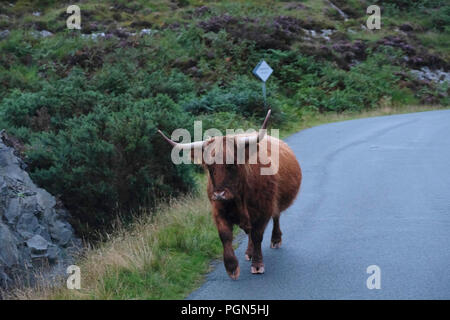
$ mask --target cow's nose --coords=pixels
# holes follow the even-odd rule
[[[225,198],[225,191],[220,191],[218,192],[214,192],[213,195],[215,200],[224,200]]]

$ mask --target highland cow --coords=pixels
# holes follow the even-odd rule
[[[245,255],[246,259],[251,261],[251,273],[256,274],[264,273],[264,266],[261,245],[264,231],[270,219],[274,220],[271,241],[271,248],[280,248],[282,241],[282,233],[280,227],[280,214],[292,204],[299,191],[302,177],[301,168],[292,150],[282,141],[266,134],[266,127],[270,114],[270,109],[261,129],[257,134],[249,135],[230,135],[213,137],[207,140],[184,144],[175,142],[165,136],[162,132],[157,130],[173,147],[191,151],[191,157],[195,159],[193,150],[198,149],[204,152],[209,149],[209,156],[217,158],[218,151],[220,160],[223,156],[223,161],[210,164],[202,158],[201,163],[208,175],[207,193],[211,203],[213,216],[223,247],[223,255],[225,268],[229,276],[234,280],[238,279],[240,272],[239,264],[232,247],[233,233],[233,225],[237,225],[248,234],[248,245]],[[278,169],[272,174],[262,174],[262,170],[271,166]],[[239,161],[239,146],[243,146],[244,161]],[[259,153],[255,163],[250,161],[255,151]],[[266,156],[260,156],[263,148]]]

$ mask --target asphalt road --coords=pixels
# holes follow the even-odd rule
[[[232,281],[227,275],[221,261],[214,263],[215,267],[201,287],[190,295],[188,299],[450,299],[450,110],[436,111],[356,120],[323,125],[302,131],[289,137],[286,141],[294,151],[302,167],[304,176],[300,193],[296,201],[281,217],[281,228],[283,232],[283,246],[278,250],[270,249],[271,224],[264,235],[263,251],[266,272],[262,275],[251,275],[249,262],[244,259],[246,241],[242,241],[236,252],[241,268],[239,281]],[[368,277],[367,268],[376,264],[381,270],[381,288],[369,290],[366,283]]]

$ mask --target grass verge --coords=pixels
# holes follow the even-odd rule
[[[69,290],[65,288],[63,278],[60,286],[54,287],[23,288],[12,293],[11,298],[22,299],[182,299],[194,288],[199,285],[203,274],[208,271],[211,260],[219,257],[221,253],[221,244],[212,220],[209,215],[209,201],[204,193],[171,200],[169,203],[160,205],[154,212],[140,215],[132,225],[118,227],[115,233],[109,236],[107,240],[96,248],[88,248],[77,263],[81,270],[81,290]]]
[[[10,298],[17,299],[183,299],[193,290],[200,285],[205,274],[211,267],[211,260],[219,258],[222,252],[221,244],[215,227],[210,215],[210,205],[204,190],[206,183],[205,177],[200,177],[201,192],[196,195],[190,195],[161,204],[156,210],[140,215],[132,225],[118,227],[115,233],[109,236],[107,240],[95,248],[87,248],[77,264],[81,267],[82,290],[69,290],[65,288],[63,278],[60,285],[51,287],[23,288],[10,293]],[[358,113],[327,114],[305,113],[300,123],[292,123],[281,131],[282,138],[302,129],[326,123],[377,116],[434,110],[440,107],[414,106],[382,107],[369,111]]]

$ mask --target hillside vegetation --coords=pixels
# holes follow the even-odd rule
[[[99,248],[88,252],[83,262],[89,269],[89,287],[77,297],[108,298],[179,298],[185,296],[200,279],[200,274],[207,270],[209,261],[220,253],[220,244],[208,215],[208,204],[202,193],[203,184],[194,166],[171,164],[169,145],[156,134],[157,128],[169,134],[176,128],[185,128],[193,133],[193,121],[203,120],[203,130],[214,127],[224,132],[226,128],[257,128],[266,114],[259,81],[250,72],[262,58],[275,70],[267,83],[268,103],[274,112],[270,125],[286,134],[313,124],[362,115],[376,114],[380,106],[389,112],[449,106],[448,72],[450,65],[450,3],[437,0],[403,1],[332,0],[339,11],[326,0],[284,1],[209,1],[191,0],[79,1],[82,19],[81,30],[67,30],[66,25],[68,2],[21,0],[0,3],[0,126],[19,141],[19,150],[34,181],[60,199],[72,214],[72,222],[78,233],[89,241],[104,239],[114,230],[116,235]],[[366,8],[375,3],[382,7],[381,30],[368,30]],[[188,206],[184,207],[178,202],[159,211],[160,204],[175,198],[186,199]],[[65,292],[55,296],[70,297],[74,293]],[[105,259],[112,263],[97,263],[95,259]],[[116,231],[118,223],[126,226]],[[420,106],[412,109],[404,106]]]

